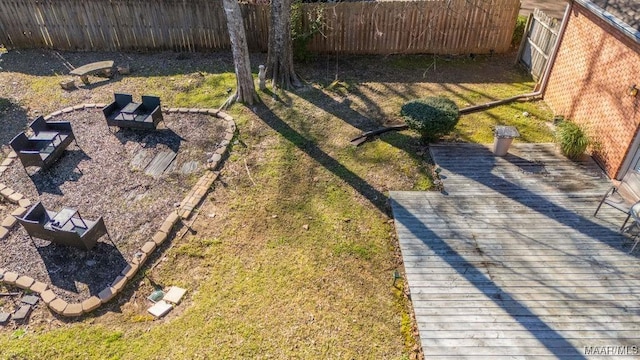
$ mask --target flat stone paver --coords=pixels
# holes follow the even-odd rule
[[[31,305],[23,305],[13,314],[13,318],[16,322],[17,321],[25,320],[29,315],[31,313],[32,307]]]
[[[640,342],[640,315],[638,301],[640,294],[640,263],[636,254],[629,255],[630,243],[617,231],[625,216],[616,210],[603,208],[596,219],[592,216],[600,198],[611,185],[593,161],[574,163],[561,156],[552,144],[514,144],[505,158],[494,157],[488,147],[470,144],[434,144],[430,148],[444,185],[444,192],[390,192],[391,203],[405,270],[424,354],[426,359],[588,359],[584,348],[592,346],[637,346]]]
[[[4,324],[8,322],[11,316],[11,314],[10,313],[0,312],[0,324]]]
[[[21,302],[31,305],[36,305],[37,303],[40,299],[39,297],[32,295],[25,295],[21,300]]]
[[[178,304],[186,293],[186,289],[181,288],[176,286],[172,286],[163,297],[163,300],[174,304]]]
[[[170,150],[159,152],[156,156],[148,165],[145,170],[145,174],[156,178],[163,174],[176,157],[178,154]]]

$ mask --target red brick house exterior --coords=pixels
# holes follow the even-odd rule
[[[593,155],[610,177],[621,179],[629,167],[636,166],[631,161],[640,145],[637,138],[640,127],[640,93],[634,96],[629,94],[632,86],[640,87],[640,36],[640,26],[634,21],[640,14],[635,12],[638,6],[637,0],[574,0],[554,63],[552,67],[547,88],[544,94],[544,99],[556,115],[560,115],[584,126],[597,144],[591,148]],[[612,12],[620,16],[611,21]],[[616,8],[606,9],[612,3],[616,3]]]

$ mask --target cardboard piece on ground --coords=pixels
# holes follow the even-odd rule
[[[172,309],[172,305],[162,300],[156,302],[152,307],[148,309],[148,312],[152,314],[154,317],[159,318],[165,315]]]

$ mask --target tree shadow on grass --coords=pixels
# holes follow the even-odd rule
[[[266,124],[282,136],[325,168],[344,181],[357,191],[384,214],[390,215],[390,210],[388,207],[387,196],[382,193],[356,174],[318,147],[313,141],[306,138],[290,126],[263,104],[256,106],[256,114]]]

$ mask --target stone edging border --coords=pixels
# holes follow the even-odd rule
[[[164,113],[185,113],[210,115],[224,120],[227,126],[224,139],[211,157],[207,161],[205,173],[190,190],[180,204],[176,211],[170,213],[150,241],[148,241],[136,252],[136,256],[130,261],[110,285],[98,293],[79,303],[69,303],[58,297],[47,285],[28,276],[22,275],[0,268],[0,280],[7,284],[31,291],[39,294],[45,304],[54,312],[60,315],[69,317],[78,316],[91,312],[112,299],[123,290],[127,282],[135,276],[153,252],[157,248],[165,241],[178,221],[189,218],[205,197],[208,191],[220,173],[215,171],[225,155],[237,129],[236,125],[232,117],[224,112],[213,109],[183,108],[162,108]],[[0,195],[6,198],[11,202],[18,204],[18,208],[3,220],[0,227],[0,241],[8,236],[10,230],[17,222],[13,215],[20,216],[26,212],[31,203],[29,199],[0,183]],[[80,104],[72,107],[68,107],[45,116],[45,120],[74,111],[97,108],[103,108],[107,104]],[[9,155],[0,165],[0,176],[4,173],[17,157],[16,153],[12,151]]]

